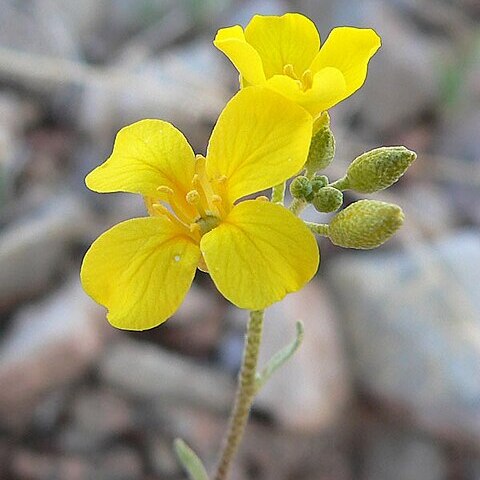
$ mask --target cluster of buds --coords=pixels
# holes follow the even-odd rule
[[[311,180],[306,176],[299,176],[294,179],[290,186],[290,192],[293,198],[305,201],[312,204],[317,211],[326,213],[336,211],[343,205],[343,195],[340,190],[329,185],[328,177],[322,175],[320,176],[314,176]]]
[[[386,189],[399,180],[416,158],[416,154],[403,146],[381,147],[364,153],[353,160],[343,177],[331,183],[325,175],[318,175],[317,172],[324,169],[332,162],[335,152],[335,141],[330,126],[328,114],[324,113],[316,123],[315,130],[305,168],[305,175],[297,176],[290,185],[290,194],[298,201],[312,204],[317,211],[327,213],[336,212],[343,204],[343,191],[350,190],[360,193],[372,193]],[[309,224],[312,231],[328,237],[336,245],[348,248],[363,249],[370,249],[378,247],[390,238],[402,225],[404,218],[401,208],[394,204],[365,199],[352,203],[333,217],[329,224]]]

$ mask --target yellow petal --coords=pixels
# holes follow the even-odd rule
[[[342,73],[346,82],[346,89],[343,99],[349,96],[362,86],[365,80],[367,73],[368,62],[379,48],[381,44],[381,40],[374,30],[349,27],[338,27],[333,29],[323,46],[310,67],[313,72],[318,71],[326,67],[333,67],[339,69]]]
[[[246,42],[243,30],[239,25],[231,27],[223,28],[218,31],[213,44],[228,57],[240,73],[242,79],[246,80],[249,84],[254,85],[262,84],[265,80],[265,76],[261,59],[257,51],[250,45]]]
[[[210,178],[227,177],[226,185],[229,199],[232,202],[241,197],[273,186],[282,182],[297,173],[304,165],[309,148],[312,132],[312,118],[305,110],[275,92],[263,87],[247,87],[236,94],[229,102],[221,114],[214,129],[209,143],[207,157],[207,172]]]
[[[312,87],[304,91],[300,87],[298,82],[291,78],[285,75],[275,75],[267,81],[267,86],[278,92],[300,105],[311,113],[315,117],[321,112],[330,108],[344,98],[346,88],[344,78],[341,72],[337,68],[326,67],[314,74]]]
[[[320,42],[318,32],[313,22],[303,15],[296,13],[288,13],[281,16],[265,16],[255,15],[245,29],[245,37],[248,43],[254,47],[261,57],[266,77],[268,78],[276,74],[282,74],[284,66],[288,64],[293,65],[296,75],[300,77],[308,67],[319,50]]]
[[[262,309],[280,300],[288,293],[298,291],[310,280],[317,270],[319,262],[319,252],[315,239],[304,223],[284,207],[267,202],[249,200],[236,205],[222,224],[202,237],[200,246],[211,276],[219,291],[229,300],[240,308],[251,309]]]
[[[115,226],[100,236],[92,245],[84,257],[81,272],[81,278],[84,289],[94,300],[108,309],[107,318],[112,325],[118,328],[132,330],[145,330],[161,324],[175,312],[181,303],[192,282],[200,256],[199,247],[176,226],[164,217],[130,219]]]
[[[183,196],[191,187],[191,183],[194,173],[194,154],[183,134],[168,122],[147,119],[135,123],[120,130],[116,138],[112,154],[105,162],[90,173],[86,179],[86,184],[91,190],[102,193],[121,191],[142,194],[146,196],[158,198],[157,186],[166,186],[177,191]]]

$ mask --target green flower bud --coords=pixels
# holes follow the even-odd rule
[[[402,146],[395,146],[393,147],[383,147],[372,150],[361,155],[354,160],[350,165],[346,174],[346,180],[349,188],[358,192],[365,193],[370,193],[382,190],[390,186],[398,180],[406,171],[416,158],[416,153]]]
[[[320,175],[322,176],[314,176],[311,180],[312,189],[314,193],[316,193],[322,188],[328,185],[329,181],[328,177],[324,175]]]
[[[293,197],[299,199],[307,200],[312,198],[313,196],[312,184],[308,178],[304,176],[298,176],[291,182],[290,187],[290,192]]]
[[[313,173],[326,168],[333,160],[335,152],[335,142],[334,137],[330,129],[328,113],[325,117],[319,117],[322,121],[319,128],[314,134],[311,141],[310,148],[305,166],[307,172]]]
[[[343,202],[343,196],[342,192],[332,187],[327,186],[320,189],[315,195],[311,202],[315,209],[320,212],[333,212],[339,209]]]
[[[330,125],[330,117],[328,111],[324,111],[314,120],[313,127],[313,136],[321,129],[325,127]]]
[[[389,239],[400,227],[404,220],[404,215],[400,207],[396,205],[378,201],[370,200],[361,200],[350,205],[335,216],[329,226],[329,236],[332,242],[336,245],[348,248],[363,249],[370,249],[378,247]]]

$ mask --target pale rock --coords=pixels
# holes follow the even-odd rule
[[[107,442],[134,429],[134,414],[128,403],[112,390],[103,389],[79,391],[75,396],[71,408],[71,417],[60,433],[58,441],[63,450],[78,453],[88,452],[92,453]]]
[[[100,354],[106,337],[104,330],[104,311],[89,299],[81,288],[79,280],[75,278],[42,302],[22,308],[13,318],[13,325],[4,338],[0,347],[0,423],[10,426],[20,425],[29,419],[33,409],[45,394],[80,377],[92,364]]]
[[[176,405],[157,402],[150,407],[145,413],[146,428],[154,428],[156,432],[160,431],[172,439],[181,438],[193,449],[202,460],[208,471],[212,471],[216,464],[221,443],[227,428],[227,412],[220,414],[201,406],[182,405],[178,401]]]
[[[402,17],[391,4],[377,0],[369,0],[361,3],[358,13],[358,17],[352,20],[355,26],[373,28],[382,37],[382,46],[370,62],[366,82],[354,96],[342,103],[331,112],[333,116],[341,115],[348,122],[352,117],[352,112],[356,109],[359,115],[361,126],[365,131],[390,132],[394,129],[405,125],[424,111],[430,109],[438,102],[441,92],[441,86],[435,71],[440,60],[444,61],[453,52],[447,38],[433,38],[418,31],[412,23]],[[344,18],[344,22],[349,20]]]
[[[454,206],[450,200],[449,196],[445,195],[445,189],[432,183],[426,182],[416,182],[403,186],[401,204],[410,227],[416,228],[424,235],[428,238],[437,238],[452,230],[456,225],[458,220]]]
[[[173,440],[165,438],[164,436],[157,434],[151,434],[147,440],[147,452],[148,460],[154,474],[159,476],[159,478],[172,478],[180,472],[180,466],[173,449]]]
[[[347,254],[332,264],[326,275],[333,285],[344,320],[344,327],[353,373],[360,389],[385,407],[401,412],[414,424],[436,435],[457,441],[467,441],[477,449],[480,438],[480,378],[477,371],[480,360],[480,296],[478,292],[480,281],[480,235],[478,231],[456,232],[432,244],[409,243],[406,252],[386,253],[379,252]]]
[[[177,354],[171,353],[158,346],[130,340],[124,340],[114,344],[105,351],[100,363],[100,376],[107,385],[120,389],[129,395],[140,399],[154,401],[160,403],[175,403],[194,405],[198,405],[218,411],[228,411],[234,396],[234,384],[229,376],[194,361],[183,358]]]
[[[211,129],[211,124],[218,116],[230,94],[223,84],[223,70],[221,66],[221,59],[212,48],[211,43],[202,41],[179,48],[172,49],[158,57],[146,60],[140,64],[126,68],[113,67],[93,81],[86,83],[78,118],[81,128],[95,135],[110,135],[111,129],[116,129],[144,118],[161,118],[175,124],[188,138],[191,145],[198,145],[203,149]],[[137,88],[140,83],[143,88]]]
[[[77,456],[58,456],[24,449],[20,449],[14,452],[10,460],[11,463],[10,470],[13,476],[18,479],[39,480],[84,480],[94,473],[93,467],[89,462],[82,458]]]
[[[369,431],[363,444],[359,447],[362,451],[362,472],[360,478],[364,480],[409,480],[413,479],[430,480],[444,480],[448,478],[448,467],[445,455],[440,445],[427,438],[423,438],[419,435],[399,429],[391,430],[385,428],[377,427]]]
[[[281,302],[274,305],[267,310],[264,327],[264,335],[261,350],[260,365],[262,365],[295,337],[295,323],[298,319],[304,322],[305,334],[303,343],[292,358],[274,374],[260,392],[255,404],[273,414],[283,427],[296,431],[307,432],[318,432],[333,426],[339,420],[350,398],[351,388],[341,339],[339,335],[337,314],[322,283],[313,281],[300,291],[289,295]]]
[[[247,479],[256,478],[264,480],[288,480],[292,479],[313,480],[353,480],[346,447],[335,433],[310,434],[289,432],[279,429],[275,429],[250,421],[238,456],[237,465],[241,470],[248,472]]]
[[[22,449],[15,452],[11,460],[11,471],[15,478],[33,480],[83,480],[87,479],[104,480],[137,480],[143,478],[143,467],[140,455],[133,449],[123,446],[116,446],[100,455],[96,458],[92,457],[87,459],[77,455],[59,455]]]
[[[224,322],[227,303],[220,300],[220,296],[210,289],[204,288],[194,283],[179,308],[168,322],[160,329],[156,331],[156,335],[163,344],[188,355],[203,357],[207,356],[215,350],[224,327]]]
[[[116,446],[108,451],[100,457],[96,465],[95,472],[93,478],[100,480],[137,480],[143,477],[143,466],[141,456],[132,448],[124,446]]]
[[[69,254],[69,248],[75,241],[79,241],[88,229],[89,221],[89,213],[77,197],[66,194],[54,197],[26,217],[11,224],[7,228],[0,232],[0,309],[12,307],[15,303],[29,298],[45,290],[50,284],[55,276],[59,274]]]

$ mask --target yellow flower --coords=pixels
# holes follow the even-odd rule
[[[241,86],[265,85],[299,104],[310,112],[314,117],[348,97],[361,87],[366,78],[368,62],[382,44],[374,30],[349,27],[334,28],[320,50],[320,37],[313,22],[301,14],[288,13],[282,16],[265,16],[255,15],[245,29],[237,25],[219,30],[213,44],[230,59],[240,73]]]
[[[270,90],[260,87],[250,87],[239,92],[228,104],[220,116],[211,136],[206,157],[195,155],[182,133],[169,123],[159,120],[143,120],[124,128],[118,133],[111,156],[86,177],[88,188],[101,193],[120,191],[143,194],[150,217],[128,220],[115,226],[100,236],[86,253],[81,270],[82,283],[87,293],[99,303],[107,307],[109,321],[118,328],[140,330],[151,328],[163,322],[177,310],[190,286],[197,267],[208,271],[220,292],[238,307],[256,310],[261,309],[283,298],[287,293],[299,290],[316,272],[320,260],[316,241],[303,222],[285,208],[260,199],[239,201],[243,197],[283,182],[301,169],[307,156],[312,130],[312,118],[301,108]]]

